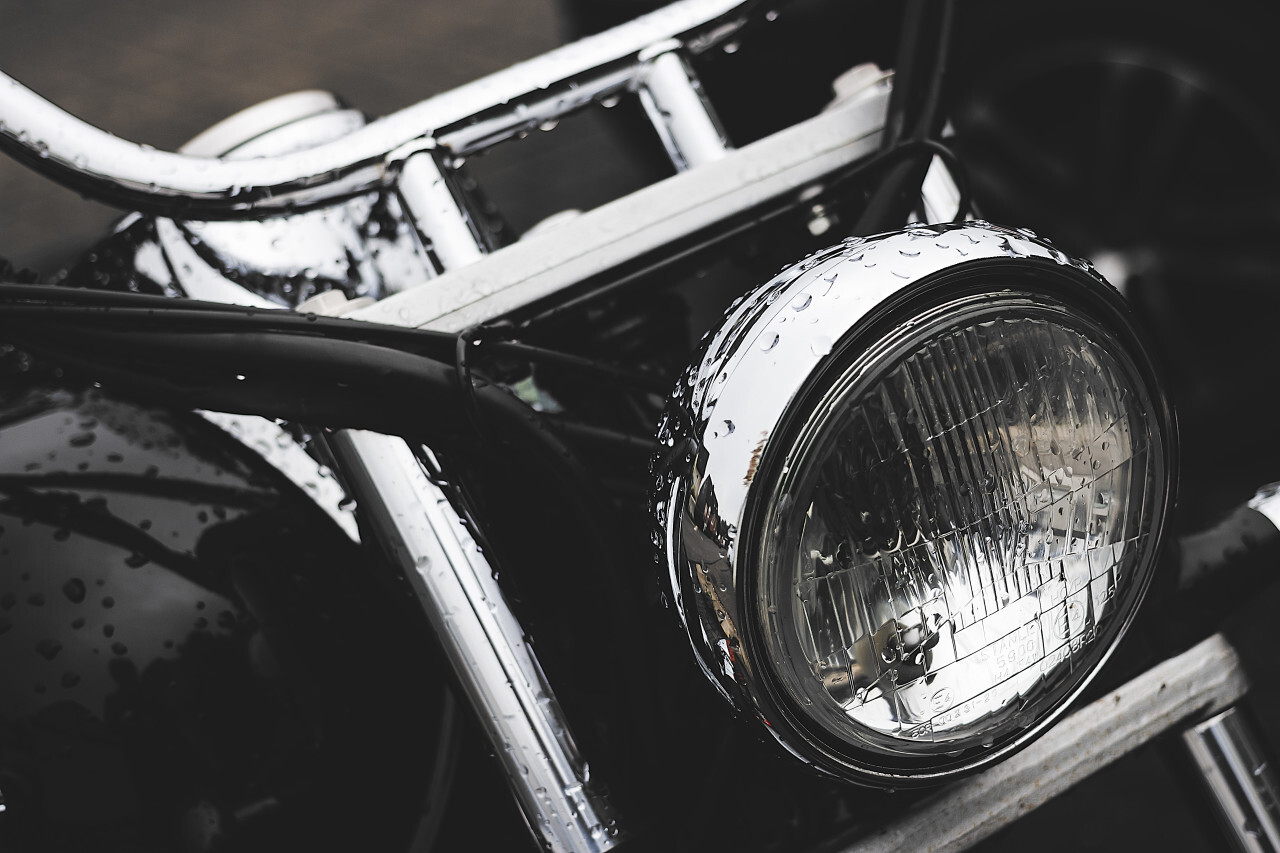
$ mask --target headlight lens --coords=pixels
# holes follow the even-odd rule
[[[860,360],[841,376],[799,432],[763,517],[757,614],[768,653],[787,696],[829,732],[875,751],[895,754],[979,746],[1035,721],[1035,708],[1090,672],[1118,628],[1140,588],[1137,563],[1154,532],[1148,499],[1162,474],[1148,465],[1162,456],[1150,402],[1134,366],[1111,334],[1025,300],[1004,298],[958,307],[906,344],[907,352],[879,369]]]
[[[937,781],[987,765],[1025,744],[1054,720],[1115,648],[1151,578],[1174,481],[1172,416],[1118,294],[1089,269],[1027,233],[971,223],[923,228],[847,242],[782,273],[730,311],[671,401],[660,437],[671,449],[659,470],[657,510],[672,597],[705,673],[737,707],[756,716],[785,748],[829,773],[891,787]]]

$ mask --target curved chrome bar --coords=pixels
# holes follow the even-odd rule
[[[287,155],[232,161],[161,151],[116,137],[75,117],[0,72],[0,149],[37,171],[81,193],[119,207],[160,214],[205,218],[243,218],[293,207],[314,205],[364,192],[389,183],[409,156],[437,145],[456,145],[461,155],[471,145],[484,146],[636,85],[646,65],[638,57],[650,45],[675,39],[695,53],[730,37],[745,21],[753,0],[682,0],[636,20],[511,67],[382,118],[338,140]],[[448,135],[473,123],[484,127],[483,133]]]

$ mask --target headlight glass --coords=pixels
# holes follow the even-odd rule
[[[796,428],[761,515],[754,606],[764,653],[785,702],[818,738],[885,755],[952,753],[988,745],[1030,726],[1076,687],[1108,652],[1142,592],[1167,485],[1162,438],[1142,375],[1110,332],[1076,313],[1005,292],[937,313],[939,319],[855,359]]]

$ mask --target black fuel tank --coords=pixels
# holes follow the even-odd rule
[[[152,410],[89,389],[69,390],[27,381],[0,385],[0,806],[0,850],[404,849],[417,824],[434,761],[446,690],[429,632],[409,602],[330,518],[262,459],[198,416]]]

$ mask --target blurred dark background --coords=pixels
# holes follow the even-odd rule
[[[1023,4],[970,3],[961,17],[955,119],[985,214],[998,221],[1034,227],[1071,251],[1106,260],[1105,272],[1128,289],[1150,323],[1181,400],[1188,481],[1182,500],[1187,525],[1200,525],[1280,474],[1280,455],[1270,438],[1277,370],[1260,356],[1274,324],[1279,153],[1261,4],[1235,1],[1206,15],[1202,6],[1076,4],[1031,10]],[[557,46],[575,33],[639,9],[628,4],[566,4],[550,0],[451,0],[282,3],[125,0],[100,5],[77,0],[29,3],[0,0],[0,69],[74,114],[125,138],[170,150],[229,114],[275,95],[306,88],[330,89],[375,117]],[[1168,752],[1154,747],[1113,767],[990,842],[991,849],[1218,848],[1218,843]],[[118,212],[81,199],[7,160],[0,160],[0,256],[48,274],[102,235]],[[577,207],[601,202],[629,183],[627,171],[582,166],[608,136],[594,118],[585,118],[587,134],[526,145],[524,159],[479,167],[496,176],[518,225],[531,225],[534,198],[550,187],[566,188]],[[1231,406],[1232,438],[1221,437],[1223,405]],[[844,67],[866,58],[852,51]]]

